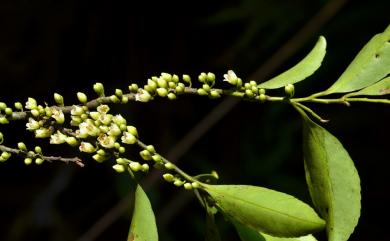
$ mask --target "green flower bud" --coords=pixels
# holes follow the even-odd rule
[[[139,88],[137,84],[134,83],[130,85],[129,84],[129,88],[128,86],[130,92],[135,93],[137,92]]]
[[[96,149],[91,143],[87,142],[81,142],[80,147],[79,145],[79,150],[82,152],[91,153],[95,152]]]
[[[142,165],[141,171],[142,170],[144,172],[148,172],[149,170],[149,165],[145,163],[143,164]]]
[[[253,90],[247,89],[245,91],[245,95],[250,98],[253,98],[254,96],[253,92],[251,91]]]
[[[27,151],[27,148],[25,144],[26,143],[20,142],[17,144],[19,150],[23,151]]]
[[[57,93],[54,93],[54,99],[57,104],[57,105],[62,106],[64,106],[64,101],[63,96]]]
[[[147,83],[147,87],[148,85],[153,91],[157,89],[157,87],[158,87],[156,82],[150,79],[148,79]]]
[[[39,111],[36,109],[32,109],[31,112],[32,116],[37,117],[40,115]]]
[[[114,103],[120,103],[120,99],[115,95],[112,95],[109,97],[111,102]]]
[[[152,156],[152,160],[157,163],[163,162],[162,161],[162,159],[160,155],[159,154],[155,154],[153,155]]]
[[[127,127],[126,124],[120,124],[119,126],[121,131],[124,132],[122,131],[126,131]]]
[[[182,186],[185,182],[181,180],[177,179],[173,182],[174,185],[178,187]]]
[[[123,94],[123,91],[120,89],[115,89],[115,95],[120,98],[121,98]]]
[[[104,149],[100,149],[95,152],[98,154],[104,156],[106,155],[106,151]]]
[[[126,169],[123,165],[117,164],[113,165],[112,167],[116,172],[121,173],[125,172]]]
[[[209,85],[207,84],[203,84],[202,87],[202,89],[206,91],[206,92],[210,92],[211,89]]]
[[[98,154],[94,154],[92,157],[94,160],[100,163],[101,163],[107,160],[108,158],[106,156]]]
[[[198,95],[204,96],[209,94],[203,89],[201,88],[199,89],[197,89],[197,91]]]
[[[191,78],[189,75],[185,74],[183,74],[183,81],[189,85],[191,86],[192,85]]]
[[[251,89],[253,93],[258,93],[258,90],[257,86],[252,86]]]
[[[1,156],[0,156],[3,161],[4,161],[8,160],[11,156],[11,153],[4,151],[6,152],[2,152]]]
[[[104,88],[103,84],[98,82],[99,83],[95,83],[93,86],[93,88],[95,92],[99,97],[104,96]]]
[[[259,97],[260,102],[263,103],[267,100],[267,98],[265,94],[260,94]]]
[[[163,173],[163,177],[165,181],[169,182],[173,182],[175,179],[175,178],[172,174],[168,173],[164,174]]]
[[[167,170],[171,170],[175,168],[174,164],[170,163],[172,162],[168,162],[164,164],[164,165]]]
[[[173,89],[175,89],[177,86],[177,84],[173,82],[169,82],[168,84],[168,88]]]
[[[6,103],[2,102],[0,102],[0,111],[2,111],[6,109],[7,107]]]
[[[35,99],[30,97],[29,97],[27,102],[26,103],[25,108],[31,110],[37,108],[37,103]]]
[[[168,93],[167,89],[163,88],[158,88],[156,91],[159,96],[161,97],[165,97],[169,94]]]
[[[101,114],[102,113],[97,112],[93,111],[95,112],[90,112],[89,115],[93,120],[98,120],[100,118]]]
[[[11,108],[7,107],[5,110],[5,114],[9,116],[12,115],[13,112]]]
[[[38,138],[47,138],[51,136],[51,131],[49,129],[41,127],[42,128],[40,128],[36,130],[35,131],[35,137]]]
[[[42,150],[40,146],[35,146],[34,151],[39,154],[42,154]]]
[[[207,78],[207,74],[203,72],[198,76],[198,78],[199,82],[204,83],[205,83]]]
[[[215,74],[210,72],[208,72],[207,75],[207,80],[211,83],[215,82]]]
[[[153,145],[148,145],[146,148],[147,152],[148,151],[152,154],[156,153],[155,149]]]
[[[128,103],[129,99],[127,96],[122,96],[121,103],[125,104]]]
[[[251,86],[257,86],[257,85],[256,81],[252,80],[249,81],[251,82],[249,82]]]
[[[29,165],[32,164],[32,159],[30,158],[25,158],[24,161],[25,165]]]
[[[117,164],[125,165],[129,164],[130,160],[123,158],[117,158],[116,161]]]
[[[210,93],[210,97],[214,99],[217,98],[221,97],[221,96],[217,90],[212,90]]]
[[[8,124],[9,122],[7,118],[3,116],[0,116],[0,124]]]
[[[152,155],[151,154],[148,150],[144,150],[140,152],[140,156],[145,160],[147,160],[147,161],[152,159]]]
[[[262,88],[259,89],[259,94],[262,95],[260,94],[265,94],[266,92],[266,90]]]
[[[167,97],[168,97],[169,100],[175,100],[177,98],[175,94],[173,93],[169,93]]]
[[[294,92],[295,90],[294,85],[290,84],[287,84],[285,87],[285,91],[286,95],[290,98],[294,96]]]
[[[185,184],[184,182],[184,189],[189,190],[193,189],[192,188],[192,187],[191,183],[186,182]]]
[[[143,90],[144,90],[150,94],[155,94],[153,93],[157,90],[156,89],[151,87],[152,86],[146,85],[145,84]],[[138,89],[141,90],[143,89]]]
[[[199,188],[199,183],[197,182],[192,182],[191,185],[193,189],[195,189]]]
[[[134,127],[136,126],[127,126],[127,130],[128,132],[136,137],[138,137],[138,133],[137,128]]]
[[[135,172],[140,171],[142,169],[142,165],[138,162],[131,162],[129,165],[130,169]]]
[[[40,158],[36,158],[35,160],[35,164],[40,165],[44,162],[44,159]]]
[[[38,110],[40,115],[45,115],[46,113],[45,109],[42,105],[38,105],[37,107],[37,111]]]
[[[175,89],[176,93],[179,94],[183,93],[185,89],[183,88],[185,87],[179,86],[178,85]]]
[[[178,75],[174,74],[172,77],[172,82],[177,83],[179,82],[179,79]]]
[[[172,75],[168,73],[163,73],[165,72],[161,73],[161,77],[168,82],[172,81]]]
[[[238,78],[236,74],[231,70],[230,70],[226,73],[228,74],[224,74],[224,80],[222,81],[225,81],[232,85],[237,85],[238,81]]]
[[[239,78],[237,79],[237,83],[236,87],[239,88],[241,87],[243,83],[241,78]]]
[[[120,154],[121,152],[121,154],[125,153],[126,149],[124,148],[126,147],[120,146],[118,150]]]
[[[73,147],[78,145],[79,144],[76,138],[74,137],[66,137],[66,138],[65,140],[68,145],[73,146]]]
[[[44,108],[44,113],[43,114],[47,117],[51,117],[53,115],[52,108],[47,106]]]
[[[158,87],[166,89],[164,88],[167,88],[168,84],[166,80],[162,78],[158,78],[157,81],[157,83]]]
[[[250,83],[245,83],[244,86],[245,89],[251,89],[252,85],[251,87]]]
[[[78,100],[82,103],[86,103],[88,99],[87,98],[86,94],[85,94],[82,92],[77,92],[77,96]]]
[[[15,104],[14,105],[17,110],[23,110],[23,106],[21,102],[15,102]]]

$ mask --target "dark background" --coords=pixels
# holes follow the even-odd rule
[[[125,89],[130,82],[142,84],[151,76],[166,72],[196,76],[202,71],[215,73],[220,81],[227,69],[232,69],[244,79],[250,77],[260,81],[293,65],[311,49],[319,35],[327,36],[328,52],[322,67],[315,75],[296,87],[297,95],[301,96],[325,89],[338,77],[364,44],[375,34],[383,31],[390,22],[390,0],[349,1],[338,11],[334,1],[315,0],[273,1],[269,0],[189,1],[88,1],[0,0],[0,100],[11,104],[16,101],[25,102],[28,96],[53,104],[52,95],[55,91],[64,95],[66,104],[73,104],[76,100],[75,93],[80,90],[92,95],[91,86],[97,81],[104,83],[108,93],[118,87]],[[114,173],[109,164],[98,164],[84,155],[86,168],[56,163],[25,167],[21,158],[14,157],[0,166],[0,241],[27,240],[125,240],[130,222],[131,201],[127,199],[118,205],[129,189],[127,176]],[[294,195],[305,201],[310,202],[304,179],[301,146],[301,126],[299,116],[289,107],[282,104],[263,104],[240,102],[186,151],[180,159],[180,166],[192,175],[218,170],[221,183],[261,185]],[[354,160],[361,177],[362,187],[362,214],[358,225],[350,240],[388,240],[388,223],[380,221],[389,214],[389,107],[384,105],[354,103],[351,107],[339,106],[313,106],[322,116],[333,120],[325,127],[339,138]],[[137,127],[144,142],[155,145],[162,154],[175,155],[184,148],[171,149],[208,113],[223,100],[214,101],[198,97],[184,97],[174,102],[160,99],[148,104],[134,103],[114,107],[112,111],[121,113]],[[154,182],[149,178],[145,182],[158,222],[160,240],[203,240],[204,211],[191,195],[160,180]],[[33,148],[31,134],[25,132],[25,123],[19,122],[0,127],[6,138],[6,144],[11,146],[22,140]],[[69,148],[46,146],[46,141],[38,141],[45,153],[70,156],[78,153]],[[217,219],[224,240],[238,240],[233,228],[222,219]],[[282,52],[275,58],[283,61],[264,64],[282,46],[286,46],[292,56]],[[298,46],[290,41],[298,32],[300,37]],[[331,10],[318,17],[315,16],[326,6]],[[119,209],[118,213],[108,211],[113,207]],[[108,218],[100,219],[108,213]]]

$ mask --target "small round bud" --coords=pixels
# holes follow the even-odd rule
[[[261,94],[265,94],[266,92],[267,91],[263,88],[260,88],[259,91],[260,96]]]
[[[3,159],[3,161],[4,161],[8,160],[11,156],[11,153],[4,151],[6,152],[2,152],[1,157],[0,155],[1,159]]]
[[[294,96],[294,92],[295,90],[294,85],[290,84],[287,84],[285,87],[285,91],[286,95],[290,98]]]
[[[144,150],[140,152],[140,156],[145,160],[147,160],[147,161],[152,159],[151,153],[147,150]]]
[[[85,94],[82,92],[77,92],[77,96],[78,100],[82,103],[86,103],[87,102],[87,98],[86,94]]]
[[[3,116],[1,116],[0,119],[0,124],[8,124],[9,122],[7,118]]]
[[[172,77],[172,82],[177,83],[179,82],[179,79],[178,75],[174,74]]]
[[[95,83],[93,86],[93,88],[96,94],[100,97],[100,96],[104,96],[104,88],[103,84],[98,82],[99,83]]]
[[[27,151],[27,148],[25,144],[26,143],[20,142],[17,144],[19,150],[23,151]]]
[[[142,165],[142,169],[140,169],[144,172],[148,172],[149,170],[149,165],[145,163],[143,164]]]
[[[243,83],[241,78],[239,78],[237,79],[237,83],[236,87],[239,88],[242,86],[242,82]]]
[[[199,82],[204,83],[205,83],[207,78],[207,74],[203,72],[198,76],[198,78]]]
[[[119,149],[121,147],[120,143],[116,142],[114,144],[114,148],[117,149]],[[108,146],[107,148],[109,148]]]
[[[41,158],[36,158],[35,160],[35,164],[40,165],[45,161]]]
[[[175,100],[177,98],[175,94],[173,93],[169,93],[167,96],[169,100]]]
[[[65,141],[67,141],[65,142],[71,146],[77,146],[78,144],[78,142],[76,138],[74,137],[66,137]]]
[[[169,94],[168,93],[167,89],[163,88],[158,88],[156,91],[159,96],[161,97],[165,97]]]
[[[267,100],[267,98],[265,94],[260,94],[259,97],[260,102],[263,103]]]
[[[189,84],[191,83],[191,77],[189,75],[185,74],[183,74],[182,77],[183,81]]]
[[[165,72],[161,73],[161,77],[168,82],[172,81],[172,75],[168,73],[163,73]]]
[[[215,82],[215,74],[214,73],[208,72],[207,75],[207,80],[212,83]]]
[[[129,91],[133,93],[136,93],[137,92],[139,88],[137,84],[134,83],[129,86]]]
[[[203,96],[208,95],[208,93],[202,88],[198,89],[197,90],[198,95]]]
[[[219,175],[218,174],[214,169],[211,173],[211,174],[215,179],[219,179]]]
[[[214,99],[217,98],[221,97],[221,96],[217,90],[212,90],[210,93],[210,97]]]
[[[142,169],[142,165],[138,162],[131,162],[129,165],[130,169],[135,172],[140,171]]]
[[[126,169],[123,165],[117,164],[113,165],[112,167],[116,172],[121,173],[125,171]]]
[[[2,102],[0,102],[0,111],[2,111],[6,109],[7,107],[6,103]]]
[[[14,104],[15,108],[15,109],[19,110],[23,110],[23,106],[21,102],[17,102]]]
[[[122,96],[121,103],[125,104],[128,103],[129,99],[127,96]]]
[[[91,157],[96,161],[100,163],[105,162],[103,161],[107,160],[107,157],[99,154],[96,154]]]
[[[202,89],[206,91],[206,92],[210,92],[211,88],[208,84],[203,84],[202,87]]]
[[[252,86],[251,89],[253,93],[258,93],[258,90],[257,86]]]
[[[34,151],[37,153],[41,154],[42,152],[42,150],[40,146],[35,146]]]
[[[167,174],[163,174],[164,181],[165,180],[168,182],[173,182],[175,179],[173,175],[169,173],[165,173]]]
[[[257,85],[256,81],[252,80],[249,81],[251,82],[249,82],[251,86],[257,86]]]
[[[250,89],[252,86],[251,87],[250,83],[245,83],[244,86],[245,89]]]
[[[117,158],[116,161],[117,164],[125,165],[129,164],[130,160],[123,158]]]
[[[64,101],[63,96],[57,93],[54,93],[54,99],[57,105],[62,106],[64,105]]]
[[[152,160],[156,162],[157,163],[163,162],[162,161],[162,159],[160,155],[159,154],[156,154],[152,155]]]
[[[152,154],[154,154],[156,152],[154,146],[153,145],[149,145],[146,147],[146,151],[147,150]]]
[[[131,126],[127,126],[127,131],[131,134],[137,137],[138,137],[138,132],[136,128],[137,127]]]
[[[120,98],[121,98],[123,94],[123,91],[120,89],[115,89],[115,95]]]
[[[185,182],[184,187],[186,190],[191,190],[192,188],[192,187],[191,183],[186,183]]]
[[[115,95],[112,95],[109,97],[111,102],[114,103],[120,103],[120,99]]]
[[[175,89],[177,85],[177,84],[173,82],[169,82],[168,85],[169,88],[171,89]]]
[[[5,114],[9,116],[12,115],[13,112],[11,108],[7,107],[5,110]]]
[[[32,164],[32,159],[30,158],[25,158],[24,161],[25,165],[29,165]]]
[[[182,186],[185,182],[181,180],[177,179],[173,182],[174,185],[178,187]]]
[[[37,117],[40,115],[39,111],[36,109],[32,109],[31,112],[32,116]]]
[[[174,164],[173,164],[170,162],[166,163],[164,165],[167,170],[171,170],[175,168]]]
[[[166,89],[164,88],[167,88],[168,84],[166,80],[162,78],[158,78],[157,81],[157,83],[158,87]]]
[[[176,93],[179,94],[180,94],[184,92],[184,87],[180,86],[177,86],[175,89]]]
[[[120,154],[121,152],[121,154],[125,153],[126,149],[124,148],[126,147],[120,146],[118,150]]]
[[[149,86],[153,91],[156,90],[157,86],[158,87],[156,82],[150,79],[148,79],[147,86]]]
[[[253,90],[247,89],[245,91],[245,95],[250,98],[253,98],[254,96],[253,92],[251,91]]]
[[[198,182],[192,182],[191,184],[193,189],[196,189],[200,187]]]
[[[103,156],[107,154],[106,153],[104,149],[100,149],[96,151],[96,153]]]

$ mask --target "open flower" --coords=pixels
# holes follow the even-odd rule
[[[230,70],[226,73],[228,74],[224,74],[224,80],[222,81],[227,81],[229,83],[233,85],[237,85],[238,79],[237,75],[233,72],[235,71]]]
[[[61,144],[66,142],[66,140],[67,136],[61,132],[57,130],[57,132],[51,135],[50,138],[50,144]]]
[[[32,118],[29,118],[29,122],[26,124],[27,130],[32,131],[36,130],[40,128],[40,126],[39,122]]]
[[[54,118],[58,124],[63,124],[65,120],[65,118],[64,113],[60,109],[53,107],[52,109],[51,107],[52,114],[52,118]]]
[[[100,145],[106,148],[113,148],[115,144],[116,140],[115,137],[104,134],[102,134],[97,138],[98,140]]]

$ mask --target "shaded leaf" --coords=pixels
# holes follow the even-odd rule
[[[376,35],[367,43],[339,78],[329,89],[325,91],[326,94],[350,92],[364,88],[373,84],[387,76],[390,72],[390,24],[384,32]]]
[[[390,77],[387,77],[370,86],[363,89],[359,91],[347,94],[345,97],[354,96],[360,96],[364,95],[369,96],[377,96],[390,94]]]
[[[314,236],[310,235],[305,236],[301,237],[289,238],[275,237],[262,233],[256,231],[242,224],[237,222],[233,222],[234,225],[241,240],[242,241],[317,241]]]
[[[346,241],[356,226],[360,215],[361,202],[360,187],[360,180],[357,171],[351,158],[338,139],[323,128],[312,121],[303,113],[301,113],[304,121],[303,136],[304,160],[306,177],[312,199],[317,210],[327,222],[327,232],[329,241]]]
[[[210,195],[215,202],[216,207],[221,210],[224,214],[230,218],[246,225],[258,231],[281,237],[298,237],[318,231],[324,228],[325,223],[316,213],[311,207],[290,195],[265,188],[246,185],[206,185],[205,189]]]
[[[326,39],[321,35],[316,44],[309,54],[297,64],[293,67],[279,75],[269,80],[264,82],[259,85],[260,88],[270,89],[274,89],[286,86],[288,84],[293,84],[303,80],[311,75],[320,67],[326,52]]]
[[[143,190],[138,184],[135,193],[135,201],[133,214],[128,237],[126,241],[158,241],[158,236],[156,223],[154,214],[149,200],[146,194]]]

